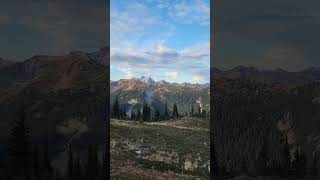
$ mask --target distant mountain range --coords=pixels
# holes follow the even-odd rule
[[[212,74],[211,75],[213,79],[227,78],[232,79],[243,79],[259,81],[263,82],[284,83],[303,83],[313,81],[319,81],[320,79],[320,67],[313,67],[303,70],[295,72],[291,72],[284,70],[280,68],[273,70],[260,70],[254,67],[238,66],[229,70],[221,70],[217,68],[213,68],[212,70]]]
[[[117,81],[111,81],[111,95],[111,99],[110,103],[113,104],[117,96],[121,105],[126,111],[128,115],[130,114],[132,109],[137,109],[142,107],[143,103],[148,103],[153,109],[153,110],[157,109],[163,113],[166,103],[169,110],[172,110],[173,104],[176,103],[178,107],[178,111],[182,114],[190,113],[193,104],[195,113],[198,105],[208,112],[210,108],[210,96],[209,98],[210,89],[209,84],[201,84],[181,83],[183,84],[175,83],[171,83],[164,81],[155,81],[150,77],[143,76],[139,78],[126,79],[122,79]]]
[[[175,82],[171,83],[164,80],[157,81],[157,82],[152,79],[151,77],[142,76],[138,78],[132,78],[132,80],[136,80],[145,83],[150,86],[161,85],[169,85],[177,87],[182,87],[199,88],[207,88],[211,85],[208,83],[203,84],[195,83],[186,83],[188,82],[181,83],[177,83]],[[111,84],[116,84],[120,82],[121,81],[128,80],[126,79],[120,79],[122,80],[115,81],[111,80]]]

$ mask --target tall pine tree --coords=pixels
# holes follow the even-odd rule
[[[44,145],[43,158],[43,162],[42,166],[44,169],[44,171],[50,174],[51,174],[53,169],[52,170],[51,161],[49,155],[49,143],[48,143],[49,141],[47,137]]]
[[[74,166],[73,170],[74,174],[73,172],[75,178],[77,179],[81,179],[80,178],[82,174],[82,171],[80,159],[80,155],[78,154],[75,158],[74,162]]]
[[[39,152],[38,147],[39,146],[35,145],[33,147],[33,156],[32,154],[33,162],[32,160],[33,166],[33,170],[34,176],[38,176],[40,172],[40,163]]]
[[[69,179],[73,180],[72,179],[74,178],[73,174],[74,176],[74,166],[73,153],[71,148],[71,144],[68,149],[68,175]]]
[[[155,114],[155,119],[156,121],[160,120],[160,113],[158,109],[156,109]]]
[[[198,114],[196,115],[201,116],[201,108],[199,104],[198,107]]]
[[[282,174],[285,176],[287,176],[289,172],[291,164],[291,160],[290,149],[287,136],[285,134],[284,141],[283,153]]]
[[[175,102],[173,106],[172,117],[174,118],[178,118],[179,116],[178,109],[176,104]]]
[[[169,119],[169,111],[167,105],[167,103],[165,103],[164,114],[164,118],[165,120]]]
[[[317,177],[319,173],[319,156],[318,154],[320,153],[316,152],[313,154],[313,157],[311,167],[311,174],[313,177]]]
[[[99,164],[97,152],[97,147],[94,143],[92,146],[91,144],[88,150],[88,154],[87,167],[87,178],[89,179],[93,179],[99,175],[100,166]]]
[[[268,170],[268,163],[269,161],[268,156],[267,145],[267,141],[265,140],[260,150],[257,158],[255,162],[255,169],[259,176],[260,175],[266,175]]]
[[[120,108],[119,104],[118,97],[116,97],[115,101],[112,107],[112,117],[115,118],[119,118],[121,111],[120,113]]]
[[[295,153],[294,154],[293,162],[292,163],[292,167],[296,176],[299,177],[304,177],[306,173],[307,160],[305,155],[302,150],[296,149]]]
[[[136,119],[137,121],[141,120],[141,115],[142,117],[141,113],[141,109],[139,108],[137,111]]]
[[[142,119],[144,122],[149,121],[149,108],[147,103],[144,103],[142,113]]]
[[[31,171],[31,165],[32,165],[30,157],[31,157],[30,144],[29,140],[30,140],[29,130],[26,126],[26,114],[24,109],[23,108],[20,112],[20,117],[15,121],[11,130],[11,135],[9,140],[8,149],[8,153],[10,169],[10,174],[14,176],[21,176],[26,178],[30,177]]]
[[[191,117],[194,116],[194,104],[192,102],[190,115]]]

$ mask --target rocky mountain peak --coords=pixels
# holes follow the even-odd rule
[[[107,66],[109,63],[110,51],[110,47],[106,47],[108,46],[104,47],[95,52],[89,53],[86,54],[91,58],[91,59],[99,64],[104,65],[102,66]]]
[[[139,78],[137,78],[135,79],[141,82],[143,82],[149,85],[154,85],[155,83],[155,81],[150,77],[142,76]]]

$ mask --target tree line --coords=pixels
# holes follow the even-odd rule
[[[161,112],[158,108],[154,106],[151,109],[151,107],[148,103],[144,102],[142,106],[142,108],[136,108],[131,110],[129,115],[126,113],[126,109],[125,107],[120,105],[118,98],[117,96],[112,106],[111,111],[111,118],[121,119],[126,120],[132,120],[146,122],[157,121],[180,118],[185,116],[194,117],[205,117],[209,116],[205,109],[201,109],[199,105],[197,106],[197,110],[194,109],[194,105],[192,103],[189,114],[183,114],[178,111],[178,108],[177,103],[174,103],[172,107],[172,111],[169,110],[167,103],[164,104],[163,112]]]
[[[288,131],[280,131],[277,127],[279,121],[284,120],[295,127],[304,128],[309,128],[307,121],[311,121],[315,116],[317,111],[314,106],[310,92],[291,90],[274,89],[267,86],[257,85],[252,83],[238,84],[239,82],[232,82],[232,88],[227,84],[221,90],[220,95],[212,98],[213,106],[213,112],[211,122],[211,149],[212,171],[214,176],[223,177],[232,177],[243,174],[255,176],[271,176],[292,178],[295,177],[300,178],[315,179],[319,178],[319,152],[309,153],[311,148],[297,142],[289,144]]]

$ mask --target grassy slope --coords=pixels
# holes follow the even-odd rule
[[[117,120],[111,120],[111,155],[112,177],[117,179],[120,178],[137,177],[142,178],[157,177],[157,179],[194,179],[198,178],[205,179],[209,179],[209,173],[208,169],[209,163],[209,125],[208,121],[194,118],[171,121],[166,121],[155,123],[140,123]]]

